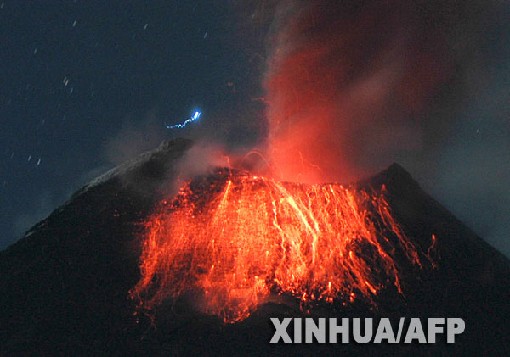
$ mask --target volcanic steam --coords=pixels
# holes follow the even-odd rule
[[[326,1],[286,1],[280,2],[265,80],[268,108],[267,112],[268,128],[267,156],[273,165],[275,177],[283,180],[313,183],[340,181],[345,182],[365,177],[395,161],[396,154],[403,152],[416,152],[422,147],[421,113],[439,85],[448,78],[453,63],[444,37],[446,21],[443,14],[449,14],[448,9],[437,9],[439,2],[385,1]],[[447,7],[446,1],[439,7]]]
[[[141,260],[141,279],[132,292],[144,309],[151,309],[168,300],[173,301],[183,296],[200,296],[198,304],[204,312],[219,316],[227,322],[241,321],[273,293],[289,295],[300,299],[302,306],[317,301],[345,304],[359,300],[371,304],[381,291],[391,289],[402,294],[400,273],[401,263],[419,268],[433,263],[423,247],[418,249],[400,227],[387,200],[385,187],[361,188],[320,182],[346,182],[374,172],[401,150],[413,150],[420,147],[420,122],[416,119],[438,85],[447,78],[450,63],[445,53],[445,43],[439,32],[427,25],[439,19],[407,1],[327,1],[283,1],[279,10],[266,76],[268,135],[265,155],[271,171],[263,176],[237,172],[228,172],[192,180],[183,186],[175,198],[163,201],[147,224],[147,234]]]

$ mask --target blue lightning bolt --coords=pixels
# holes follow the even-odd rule
[[[198,110],[194,112],[194,113],[191,117],[187,119],[183,122],[178,124],[170,125],[166,125],[166,128],[169,129],[183,128],[187,126],[189,124],[193,122],[198,120],[201,116],[203,114]]]

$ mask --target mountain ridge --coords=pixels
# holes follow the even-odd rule
[[[4,292],[0,297],[0,354],[71,353],[81,355],[102,353],[111,354],[132,352],[136,354],[173,352],[184,353],[208,352],[217,353],[241,351],[257,354],[257,349],[265,353],[313,353],[318,351],[310,347],[269,346],[270,333],[269,315],[296,316],[302,313],[291,305],[279,302],[266,304],[246,320],[235,325],[225,327],[217,318],[204,315],[185,307],[176,315],[170,307],[163,307],[156,322],[158,327],[154,329],[147,317],[133,315],[135,304],[128,298],[128,294],[140,277],[139,262],[143,241],[144,221],[153,211],[156,204],[167,192],[164,186],[178,174],[176,164],[193,144],[188,139],[164,142],[157,150],[144,154],[137,160],[82,188],[71,199],[29,230],[24,238],[0,252],[0,289]],[[375,314],[438,316],[459,316],[466,319],[466,332],[454,346],[438,344],[420,350],[420,346],[396,347],[395,353],[429,353],[438,351],[442,354],[478,352],[508,353],[507,337],[510,332],[506,322],[510,316],[507,298],[510,294],[510,264],[508,259],[473,233],[435,200],[424,192],[408,172],[396,163],[386,170],[354,185],[379,189],[384,185],[388,192],[389,202],[399,222],[420,247],[430,247],[432,234],[437,236],[437,269],[417,277],[411,272],[404,274],[410,293],[406,293],[402,301],[382,302],[387,308]],[[382,353],[394,350],[390,346],[376,347],[336,346],[339,351]],[[358,316],[371,313],[357,308],[343,313]],[[331,346],[317,348],[324,352],[331,352]],[[193,341],[193,331],[198,331],[200,337]],[[498,307],[498,314],[491,313],[493,307]]]

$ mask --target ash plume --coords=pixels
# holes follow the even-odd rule
[[[508,2],[471,0],[459,2],[451,0],[433,1],[337,1],[329,0],[313,1],[283,0],[264,4],[272,4],[274,16],[268,42],[268,57],[264,79],[267,125],[266,155],[275,177],[291,181],[309,182],[352,181],[369,175],[396,161],[408,168],[423,185],[479,233],[508,255],[510,250],[505,233],[507,225],[503,218],[509,215],[507,188],[510,177],[508,166],[509,111],[508,106],[510,69],[508,65],[510,29],[507,19],[510,14]]]
[[[424,125],[430,126],[431,119],[424,116],[441,86],[451,79],[456,56],[449,43],[452,2],[424,2],[394,0],[390,1],[318,1],[314,2],[284,1],[277,6],[277,20],[274,25],[265,83],[268,104],[267,117],[269,122],[268,153],[274,164],[276,174],[284,179],[312,182],[316,181],[353,180],[382,168],[403,152],[418,152],[424,148]]]

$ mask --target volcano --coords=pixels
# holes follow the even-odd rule
[[[452,355],[509,354],[510,314],[510,261],[477,236],[423,190],[402,167],[396,164],[368,179],[348,185],[335,184],[313,185],[278,181],[231,168],[215,168],[184,183],[176,193],[172,186],[179,176],[178,163],[193,144],[190,140],[178,139],[162,143],[160,147],[108,172],[76,192],[70,200],[28,231],[22,239],[0,253],[0,355],[61,354],[85,355],[96,354],[242,354],[257,355],[278,354],[315,355],[321,353]],[[347,344],[327,345],[273,345],[268,343],[274,331],[269,317],[459,317],[465,319],[466,329],[453,345],[440,340],[436,344],[366,345]]]

